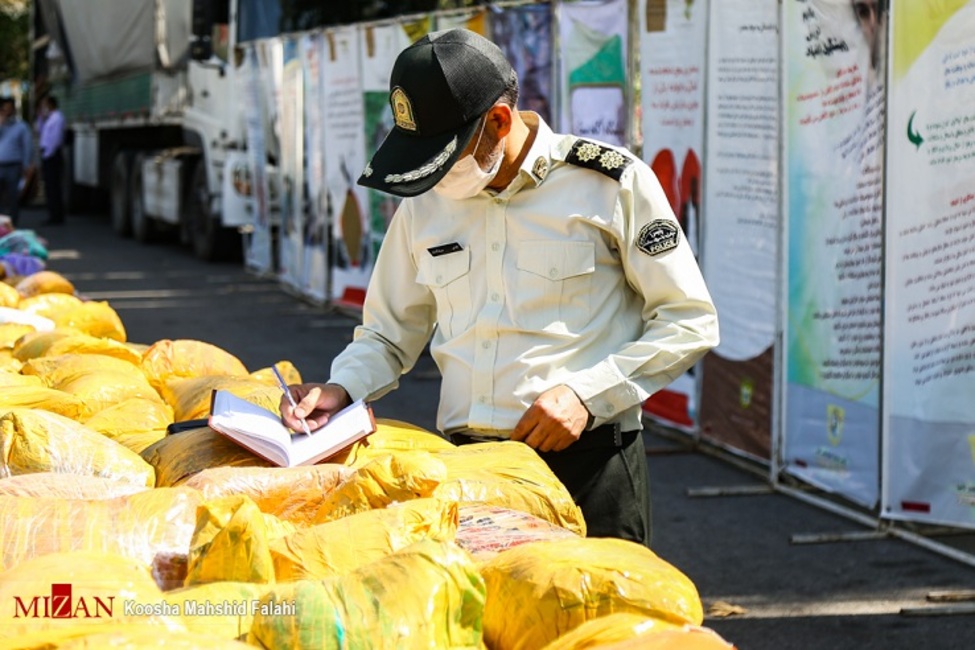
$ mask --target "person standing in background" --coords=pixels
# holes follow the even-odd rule
[[[1,97],[0,102],[0,214],[5,214],[10,217],[12,223],[16,228],[19,215],[19,201],[20,185],[26,178],[27,173],[32,169],[32,139],[29,127],[16,116],[16,105],[13,97]]]
[[[48,218],[44,225],[58,225],[64,223],[64,216],[62,192],[63,158],[62,150],[64,142],[65,121],[58,107],[57,99],[50,94],[41,99],[37,124],[43,183],[48,211]]]

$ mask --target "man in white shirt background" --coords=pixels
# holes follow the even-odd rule
[[[353,341],[333,361],[329,381],[288,387],[299,408],[281,399],[282,421],[297,431],[306,417],[313,429],[354,399],[375,400],[396,387],[400,376],[412,368],[427,344],[443,378],[436,426],[456,444],[498,440],[520,441],[535,449],[570,492],[584,514],[589,535],[618,537],[650,545],[651,531],[649,483],[642,432],[642,402],[684,372],[718,342],[717,316],[699,269],[661,187],[650,168],[626,150],[569,135],[555,134],[537,113],[517,110],[518,78],[498,46],[470,30],[454,29],[429,34],[401,52],[390,75],[390,98],[395,124],[359,179],[360,184],[404,197],[385,235]]]
[[[64,223],[64,213],[62,193],[62,178],[64,165],[62,152],[65,132],[65,120],[58,107],[57,99],[51,95],[46,95],[40,102],[37,121],[37,128],[39,140],[38,144],[41,161],[42,176],[48,213],[48,218],[44,225],[58,225]]]

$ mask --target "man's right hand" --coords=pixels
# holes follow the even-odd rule
[[[352,403],[351,398],[344,388],[336,384],[307,383],[288,386],[288,390],[298,406],[293,410],[286,395],[282,395],[279,407],[282,423],[294,431],[303,431],[303,420],[312,431],[319,428],[325,424],[331,416]]]

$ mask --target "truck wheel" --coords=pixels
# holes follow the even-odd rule
[[[201,260],[210,261],[225,260],[241,254],[240,236],[235,230],[222,227],[219,217],[210,213],[210,194],[205,160],[202,159],[196,163],[192,174],[187,203],[185,230],[188,234],[195,256]]]
[[[111,170],[110,201],[110,214],[112,226],[116,233],[126,237],[132,235],[130,188],[129,172],[132,162],[131,152],[121,151],[114,155]]]
[[[129,192],[130,208],[131,230],[134,237],[139,243],[147,243],[153,240],[156,233],[153,221],[145,212],[143,198],[143,172],[142,168],[143,154],[138,154],[132,157],[132,165],[129,176]]]

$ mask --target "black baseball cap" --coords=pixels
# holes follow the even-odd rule
[[[459,28],[429,33],[401,52],[391,70],[389,99],[395,124],[357,181],[361,185],[404,197],[416,196],[427,191],[443,178],[480,127],[480,118],[498,100],[514,76],[513,69],[498,46],[473,31]]]

